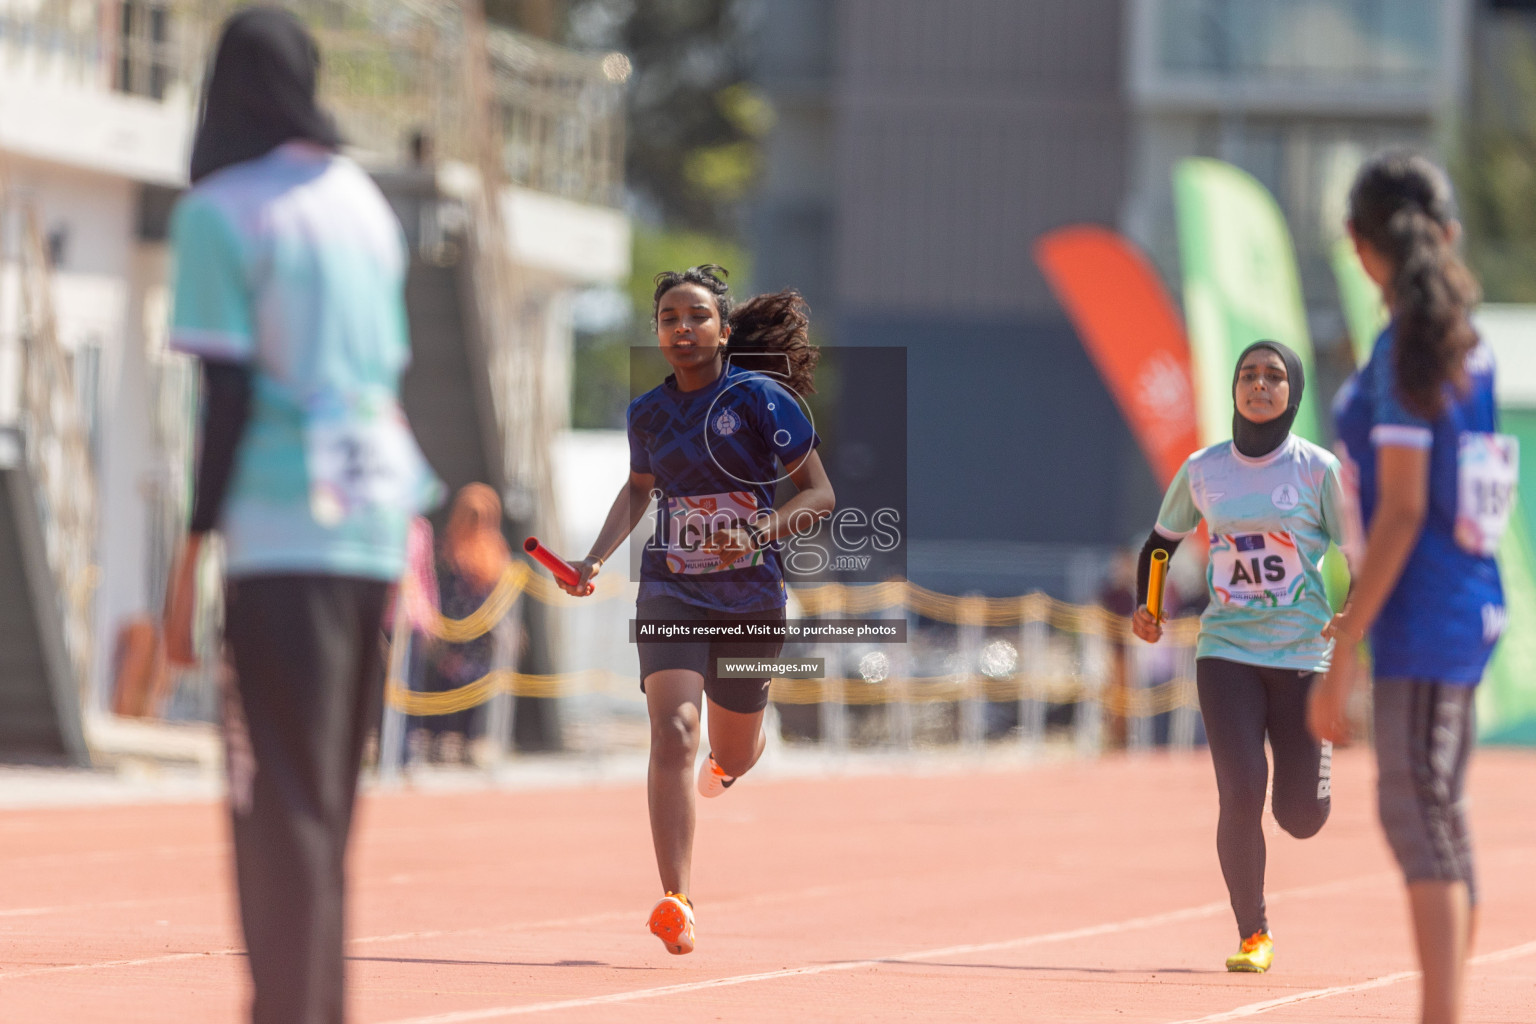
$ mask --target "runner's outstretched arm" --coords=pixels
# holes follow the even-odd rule
[[[616,496],[598,536],[584,559],[574,565],[579,577],[573,586],[557,580],[557,585],[573,596],[587,596],[589,581],[598,574],[603,563],[633,530],[648,508],[655,485],[655,475],[631,471],[629,479]]]

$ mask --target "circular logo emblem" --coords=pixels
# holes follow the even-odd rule
[[[1272,492],[1272,502],[1274,507],[1282,511],[1288,511],[1297,507],[1300,501],[1300,494],[1295,486],[1288,484],[1282,484]]]
[[[704,431],[704,437],[709,454],[716,467],[732,479],[751,486],[772,486],[789,477],[803,462],[803,458],[794,465],[783,464],[781,458],[774,461],[783,466],[783,472],[772,472],[768,479],[758,480],[742,476],[723,465],[711,442],[711,435],[727,436],[744,426],[743,420],[725,404],[732,389],[767,380],[796,402],[814,431],[814,419],[809,405],[797,394],[782,383],[774,381],[762,374],[748,373],[730,382],[714,400],[704,419],[708,426]],[[772,438],[777,448],[785,447],[791,439],[787,431],[778,430]],[[785,401],[784,394],[779,393],[768,405],[771,410],[778,402]],[[731,428],[725,430],[722,425],[728,422]]]
[[[729,408],[721,408],[715,416],[712,422],[715,433],[720,436],[729,436],[735,433],[741,426],[740,418]]]

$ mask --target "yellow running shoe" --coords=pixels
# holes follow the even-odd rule
[[[649,930],[662,941],[671,954],[680,955],[692,952],[695,947],[695,933],[694,912],[686,895],[670,892],[653,907],[648,924]]]
[[[1242,941],[1239,952],[1227,958],[1226,967],[1229,972],[1239,972],[1262,973],[1267,971],[1271,965],[1274,954],[1274,944],[1271,934],[1266,931],[1259,931]]]

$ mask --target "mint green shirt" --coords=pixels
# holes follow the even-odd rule
[[[1332,616],[1319,566],[1330,542],[1344,544],[1347,508],[1338,459],[1324,449],[1292,434],[1276,451],[1260,459],[1247,459],[1228,441],[1197,451],[1183,464],[1167,492],[1157,519],[1157,532],[1170,539],[1186,538],[1204,520],[1209,529],[1207,580],[1210,602],[1202,617],[1196,657],[1215,657],[1246,664],[1303,671],[1326,671],[1333,646],[1320,635]]]
[[[253,383],[251,414],[240,443],[218,528],[225,540],[227,573],[232,577],[281,573],[313,573],[393,580],[402,572],[408,522],[424,506],[434,483],[398,410],[399,378],[410,360],[403,291],[407,256],[401,227],[376,186],[351,159],[291,142],[258,159],[230,166],[200,182],[180,200],[172,216],[171,242],[175,264],[170,347],[191,355],[250,366]],[[346,461],[361,449],[367,457]]]

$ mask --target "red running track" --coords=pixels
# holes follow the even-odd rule
[[[1336,758],[1333,818],[1318,837],[1301,843],[1278,832],[1270,818],[1269,890],[1278,957],[1269,975],[1227,975],[1221,963],[1238,942],[1213,851],[1216,801],[1209,763],[1203,753],[1141,756],[929,775],[746,780],[701,809],[694,894],[699,908],[699,951],[673,958],[643,928],[657,891],[640,784],[546,791],[372,794],[364,803],[355,855],[350,954],[353,1020],[362,1024],[449,1024],[472,1021],[1032,1021],[1197,1022],[1402,1021],[1414,1019],[1417,994],[1402,888],[1375,822],[1369,752],[1352,749]],[[222,807],[200,804],[0,812],[0,1022],[23,1024],[239,1021],[246,991],[234,917]],[[1465,1019],[1477,1022],[1536,1021],[1536,753],[1481,750],[1473,763],[1474,828],[1485,897]]]

